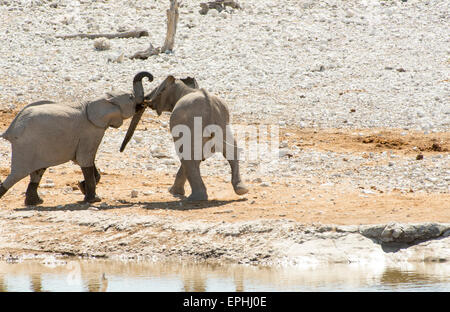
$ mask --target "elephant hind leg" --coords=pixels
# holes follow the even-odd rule
[[[228,160],[229,163],[231,168],[232,174],[232,181],[231,179],[232,185],[234,190],[237,195],[242,195],[247,194],[249,190],[245,184],[242,180],[239,171],[239,161],[237,160]]]
[[[43,201],[39,196],[37,192],[37,189],[44,173],[46,169],[47,168],[43,168],[35,171],[30,174],[30,181],[27,188],[26,192],[25,205],[38,205],[43,203]]]
[[[187,176],[187,179],[191,187],[192,191],[191,195],[186,200],[192,201],[207,200],[208,198],[207,192],[200,173],[200,161],[196,160],[182,160],[182,166],[183,166]]]
[[[0,198],[12,187],[18,182],[24,178],[30,173],[22,170],[18,170],[12,169],[10,174],[8,176],[3,182],[4,183],[0,183]]]
[[[0,198],[11,188],[18,182],[24,178],[28,175],[35,169],[30,166],[30,159],[34,159],[35,155],[26,152],[26,150],[21,146],[17,146],[16,144],[12,144],[11,172],[3,182],[4,183],[0,183]]]
[[[2,185],[4,184],[0,183],[0,199],[7,191],[7,189]]]
[[[184,196],[185,194],[184,186],[187,179],[186,173],[182,163],[176,175],[176,177],[174,183],[170,189],[169,188],[169,192],[173,195],[179,195]]]
[[[235,140],[231,133],[231,130],[228,130],[227,137],[223,142],[223,152],[222,150],[223,155],[228,161],[231,168],[232,176],[231,180],[234,190],[237,195],[242,195],[247,194],[249,190],[245,184],[242,180],[240,175],[239,164],[239,150]]]

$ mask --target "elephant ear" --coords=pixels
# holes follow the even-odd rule
[[[110,126],[116,128],[120,127],[123,123],[123,119],[121,113],[120,107],[117,106],[104,99],[96,101],[90,102],[87,105],[86,111],[88,120],[97,127],[105,129]]]
[[[199,89],[199,86],[195,78],[193,77],[188,77],[180,80],[182,81],[182,82],[191,88],[195,89]]]

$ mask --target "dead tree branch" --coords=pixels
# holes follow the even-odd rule
[[[165,41],[163,47],[161,48],[161,52],[163,52],[168,51],[166,50],[172,51],[174,46],[177,24],[179,16],[178,10],[179,4],[177,0],[170,0],[170,8],[166,11],[167,15],[167,29]]]
[[[154,47],[150,42],[150,47],[145,50],[136,52],[133,56],[130,57],[130,59],[146,59],[151,56],[154,55],[156,55],[160,53],[160,48],[154,48]]]
[[[139,38],[145,36],[149,36],[149,33],[145,30],[135,30],[133,31],[124,32],[109,34],[82,34],[66,35],[56,36],[56,38],[70,39],[75,38],[89,38],[87,39],[105,38],[109,39],[116,38]]]

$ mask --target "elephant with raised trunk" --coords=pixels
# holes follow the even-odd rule
[[[133,78],[133,93],[109,94],[105,97],[91,102],[74,104],[66,103],[57,103],[50,101],[41,101],[30,104],[21,110],[1,137],[11,142],[12,148],[11,171],[9,175],[0,185],[0,199],[14,184],[30,174],[30,180],[26,192],[25,205],[37,205],[43,203],[42,199],[38,196],[37,189],[46,168],[64,163],[71,160],[80,166],[85,180],[79,183],[79,187],[84,195],[84,201],[89,203],[102,201],[96,194],[96,185],[100,179],[100,175],[95,165],[95,156],[105,132],[108,127],[118,128],[123,124],[123,120],[135,116],[136,108],[144,102],[144,92],[141,80],[146,76],[150,82],[154,78],[149,72],[140,72]]]
[[[215,152],[222,152],[230,165],[232,173],[231,182],[236,194],[241,195],[246,194],[248,190],[241,178],[239,170],[238,148],[230,127],[230,116],[229,111],[225,103],[217,97],[208,93],[203,89],[199,89],[196,80],[190,77],[183,79],[177,79],[169,75],[161,84],[145,97],[144,103],[133,118],[121,147],[122,152],[131,138],[144,111],[147,106],[157,111],[159,116],[164,111],[172,112],[170,119],[170,128],[181,163],[173,185],[169,191],[174,195],[185,195],[184,185],[187,179],[193,191],[187,200],[208,200],[207,190],[200,174],[200,162],[210,156]],[[190,137],[188,145],[177,146],[177,138],[185,138],[185,134]],[[200,128],[201,136],[195,135],[196,128]],[[200,127],[196,121],[201,121]],[[204,147],[211,146],[211,149]]]

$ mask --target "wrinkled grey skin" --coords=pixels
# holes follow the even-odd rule
[[[159,116],[164,111],[172,112],[170,119],[170,126],[171,132],[178,125],[186,125],[194,134],[194,117],[202,117],[202,130],[209,125],[218,125],[224,134],[228,128],[231,134],[229,111],[225,103],[215,96],[208,94],[204,89],[198,89],[198,85],[194,78],[177,79],[172,76],[168,76],[161,84],[148,95],[145,98],[144,104],[157,111]],[[207,191],[200,174],[200,162],[212,155],[202,154],[201,160],[195,160],[194,155],[194,150],[192,150],[191,160],[187,160],[180,157],[181,165],[176,176],[175,182],[169,191],[174,195],[185,195],[184,186],[187,179],[193,191],[187,200],[208,200]],[[246,194],[248,190],[241,178],[239,171],[239,161],[236,156],[234,159],[228,159],[232,173],[232,177],[231,181],[236,194],[241,195]],[[126,144],[129,141],[140,118],[139,114],[135,114],[121,148],[122,152]],[[224,138],[222,154],[225,156],[227,147],[233,149],[234,155],[238,155],[238,148],[234,138],[229,139],[227,143]],[[203,141],[197,146],[202,146],[213,138],[199,138]],[[193,134],[191,137],[191,146],[195,146],[195,138]],[[177,138],[173,137],[175,142]]]
[[[84,200],[88,202],[95,202],[100,201],[94,190],[101,176],[94,163],[97,150],[107,128],[112,127],[117,128],[121,126],[124,119],[134,116],[136,106],[143,103],[144,97],[142,82],[143,77],[153,80],[152,75],[146,72],[139,72],[133,80],[133,93],[125,93],[116,95],[110,94],[105,98],[82,104],[57,103],[50,101],[41,101],[30,104],[21,110],[1,137],[11,142],[12,148],[11,171],[8,177],[0,185],[0,199],[14,184],[30,174],[30,181],[26,194],[25,205],[36,205],[43,202],[37,194],[37,188],[46,168],[64,163],[71,160],[81,167],[85,180],[79,183],[80,190],[85,194]]]

